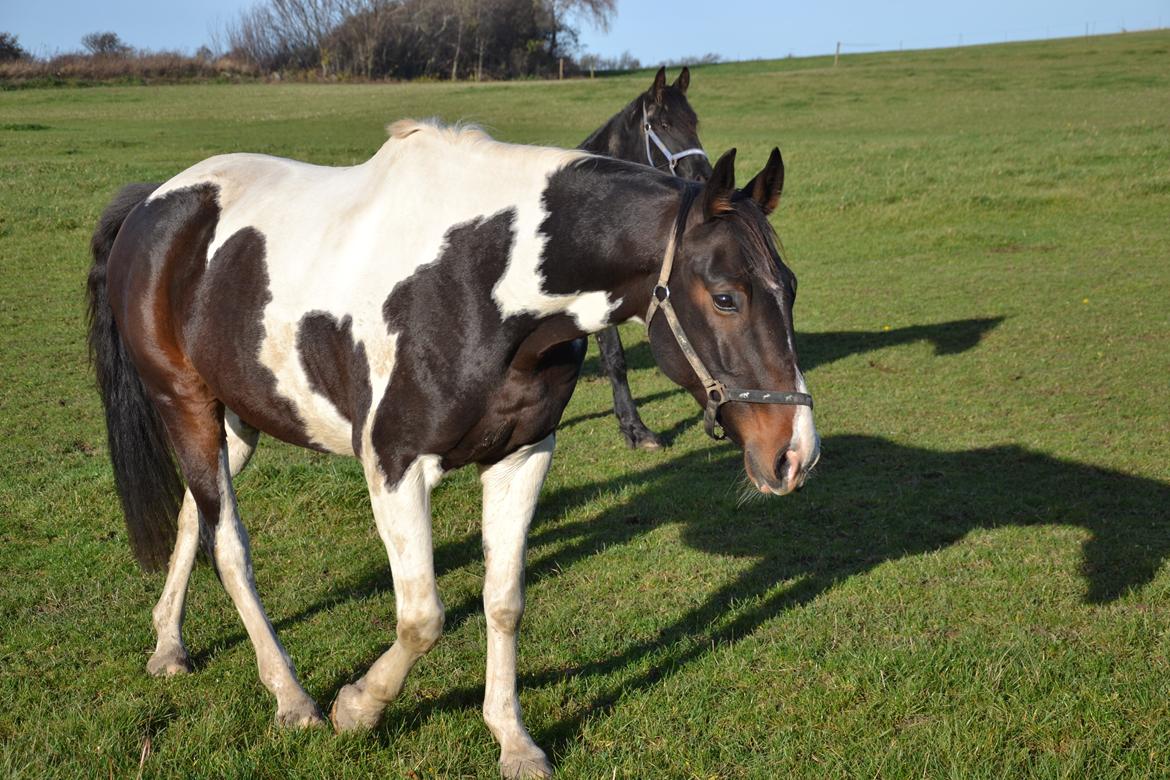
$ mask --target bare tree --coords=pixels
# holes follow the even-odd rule
[[[226,28],[226,37],[230,48],[266,70],[276,70],[287,67],[300,68],[320,68],[322,77],[328,77],[334,63],[330,44],[333,32],[345,18],[351,4],[344,0],[269,0],[242,12],[237,21]]]
[[[314,51],[323,77],[330,76],[331,51],[328,45],[330,34],[343,20],[344,0],[269,0],[272,16],[294,49],[302,51]]]
[[[551,36],[550,41],[550,53],[554,59],[563,56],[559,39],[563,39],[565,32],[570,31],[569,18],[573,16],[581,17],[602,31],[607,31],[610,19],[616,11],[616,0],[539,0],[549,18]]]
[[[337,57],[337,69],[369,78],[374,76],[379,52],[387,37],[396,17],[403,7],[401,0],[342,0],[341,13],[345,19],[330,33],[331,47]]]
[[[89,33],[82,37],[81,42],[85,49],[95,56],[114,57],[125,56],[132,52],[132,47],[122,41],[116,33],[107,31]]]
[[[453,82],[458,79],[458,69],[465,29],[468,25],[468,18],[471,14],[474,0],[452,0],[453,9],[456,20],[456,36],[452,60],[451,73],[450,77]]]

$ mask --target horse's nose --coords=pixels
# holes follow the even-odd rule
[[[779,452],[775,464],[775,473],[777,478],[784,486],[786,492],[800,489],[804,482],[804,474],[802,470],[801,455],[791,446]]]

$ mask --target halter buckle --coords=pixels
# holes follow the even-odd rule
[[[722,440],[726,438],[726,433],[724,427],[719,419],[719,408],[729,400],[725,386],[720,382],[712,378],[710,383],[705,386],[707,401],[704,410],[704,427],[707,434],[715,440]]]
[[[705,407],[703,416],[705,432],[713,439],[718,440],[722,440],[726,438],[726,433],[722,424],[719,419],[719,409],[722,405],[722,402],[717,402],[709,398],[708,402]]]

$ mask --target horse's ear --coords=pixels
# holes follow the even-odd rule
[[[665,67],[661,67],[658,71],[656,75],[650,91],[652,95],[654,102],[661,105],[663,101],[666,87],[666,76]]]
[[[731,200],[735,190],[735,173],[734,168],[736,149],[732,148],[723,154],[716,163],[711,176],[706,183],[704,191],[704,214],[707,219],[715,218],[732,210]]]
[[[778,204],[783,186],[784,180],[784,166],[779,149],[774,147],[763,170],[759,173],[744,187],[743,192],[759,204],[766,215],[772,213]]]
[[[690,84],[690,76],[689,67],[684,66],[682,70],[673,85],[679,89],[681,93],[685,96]]]

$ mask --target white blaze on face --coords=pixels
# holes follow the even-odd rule
[[[206,183],[217,187],[221,215],[207,255],[209,264],[220,246],[241,229],[252,228],[264,236],[271,299],[263,314],[264,337],[258,358],[276,377],[278,393],[293,404],[312,440],[334,452],[352,453],[352,427],[329,400],[312,390],[296,349],[297,328],[306,312],[323,312],[339,321],[351,317],[353,342],[364,345],[370,367],[372,396],[370,419],[389,385],[398,334],[388,334],[381,307],[397,285],[442,255],[446,236],[453,227],[509,209],[514,210],[513,245],[506,270],[490,293],[503,318],[527,312],[541,317],[566,312],[588,333],[604,326],[616,306],[603,291],[560,295],[545,293],[540,268],[546,238],[539,230],[547,215],[542,199],[550,176],[586,153],[497,143],[480,132],[405,121],[391,127],[392,138],[367,163],[347,168],[322,167],[264,155],[236,154],[210,158],[176,176],[153,193],[151,200],[178,189]],[[363,446],[368,446],[371,419],[361,421]]]
[[[800,405],[795,407],[795,412],[793,422],[793,435],[790,447],[799,455],[802,466],[806,470],[812,467],[819,458],[820,450],[820,442],[814,421],[813,410],[807,406]],[[809,393],[802,372],[796,367],[796,392]]]
[[[810,407],[802,405],[794,406],[793,430],[790,448],[799,455],[802,468],[806,470],[812,467],[820,457],[820,441],[815,427],[813,411]],[[793,369],[795,373],[795,391],[808,394],[807,386],[802,372],[795,363],[796,349],[793,327],[785,327],[785,338],[794,362]],[[786,294],[781,286],[772,280],[766,280],[766,286],[774,295],[779,312],[791,322],[791,312],[785,313]]]

